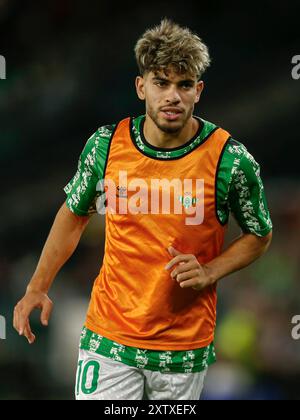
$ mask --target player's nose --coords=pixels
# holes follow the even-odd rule
[[[173,87],[171,86],[166,93],[166,98],[165,98],[167,103],[170,104],[177,104],[181,102],[181,98],[179,93],[176,87]]]

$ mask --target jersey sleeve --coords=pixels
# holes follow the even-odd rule
[[[97,184],[100,178],[97,176],[96,159],[96,132],[88,140],[79,158],[77,170],[74,176],[64,188],[64,190],[67,196],[66,203],[67,207],[75,214],[79,216],[86,216],[95,212],[96,210],[95,204],[97,195]]]
[[[86,216],[91,215],[97,212],[97,200],[103,196],[103,183],[104,173],[109,151],[110,140],[111,140],[115,127],[115,125],[105,126],[98,129],[88,140],[79,158],[78,163],[77,171],[74,176],[64,188],[64,190],[67,196],[66,201],[67,207],[75,214],[79,216]]]
[[[268,207],[264,188],[260,173],[260,166],[244,146],[240,144],[240,146],[236,146],[238,149],[238,156],[235,160],[235,164],[232,169],[231,180],[229,187],[228,202],[228,206],[238,224],[245,233],[252,233],[260,237],[265,236],[272,230],[272,223]]]

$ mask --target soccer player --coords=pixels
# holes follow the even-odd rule
[[[105,253],[102,267],[94,285],[86,320],[81,336],[76,384],[76,399],[167,399],[172,400],[199,399],[208,367],[215,361],[214,334],[216,323],[216,285],[222,278],[250,264],[266,251],[271,241],[272,227],[258,164],[241,143],[233,139],[228,132],[212,123],[194,115],[194,108],[199,99],[205,83],[200,79],[210,63],[208,48],[196,34],[164,18],[159,25],[145,32],[134,47],[140,74],[136,79],[137,96],[146,103],[145,115],[123,120],[116,124],[100,127],[88,140],[80,157],[77,172],[65,188],[67,199],[58,212],[34,274],[21,301],[17,304],[14,314],[14,328],[31,343],[36,339],[30,328],[29,317],[34,308],[41,308],[41,323],[48,326],[52,305],[48,293],[56,274],[74,251],[92,214],[96,212],[105,214],[106,226]],[[243,233],[224,251],[223,242],[230,211],[234,215]]]

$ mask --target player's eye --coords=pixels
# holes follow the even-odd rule
[[[153,83],[156,85],[160,87],[166,86],[166,81],[161,80],[157,80]]]
[[[193,86],[193,84],[189,82],[185,82],[181,84],[181,87],[187,90],[192,88]]]

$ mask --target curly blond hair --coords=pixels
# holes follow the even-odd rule
[[[166,69],[171,67],[174,71],[180,74],[186,73],[196,75],[199,80],[211,62],[209,54],[208,47],[204,44],[199,36],[191,32],[190,29],[182,27],[168,19],[164,18],[159,25],[146,31],[137,42],[134,50],[140,74],[143,75],[149,72],[165,71]]]

